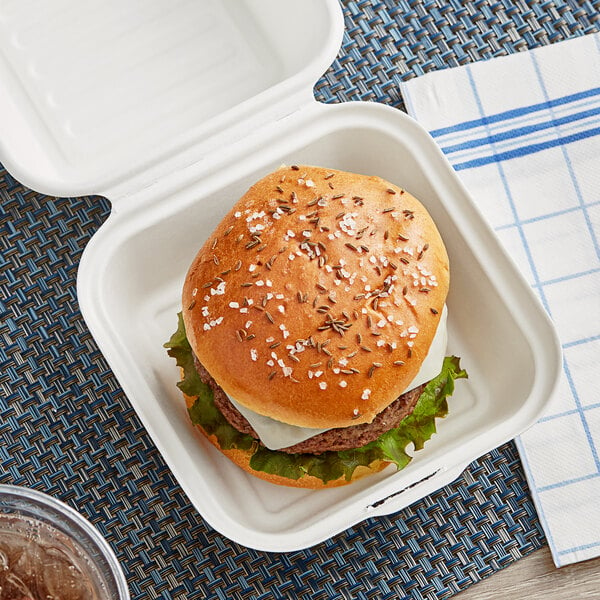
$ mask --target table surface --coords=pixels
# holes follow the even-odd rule
[[[458,593],[461,600],[527,596],[528,598],[599,598],[598,560],[556,570],[552,564],[515,447],[510,442],[474,461],[454,483],[396,514],[368,520],[315,547],[286,555],[263,553],[242,548],[213,531],[190,504],[142,426],[85,326],[77,305],[76,272],[83,249],[111,212],[105,198],[52,198],[30,191],[0,168],[0,482],[28,486],[47,492],[75,507],[95,525],[115,551],[127,577],[133,599],[259,598],[263,600],[289,597],[316,600],[344,597],[364,599],[445,600]],[[338,58],[314,88],[319,102],[376,101],[404,109],[398,83],[430,71],[520,51],[599,30],[600,0],[556,0],[552,2],[499,0],[344,0],[346,33]]]
[[[557,569],[554,564],[548,546],[534,552],[501,571],[460,593],[456,596],[458,600],[496,600],[500,598],[525,598],[529,600],[597,600],[600,596],[600,558],[570,565]]]

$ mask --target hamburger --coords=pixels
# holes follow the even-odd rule
[[[200,249],[185,277],[177,331],[165,345],[183,374],[178,385],[185,397],[191,421],[225,455],[248,473],[277,484],[309,488],[341,486],[392,464],[403,469],[411,459],[409,447],[419,450],[436,430],[435,420],[448,414],[446,398],[453,392],[455,379],[467,376],[456,357],[445,355],[449,265],[446,249],[434,222],[424,206],[406,190],[380,178],[318,167],[286,165],[255,183],[231,209]]]

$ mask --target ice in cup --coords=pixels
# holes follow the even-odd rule
[[[107,597],[105,587],[97,570],[79,544],[48,524],[28,517],[8,515],[0,515],[0,600],[46,600],[51,599],[70,600],[102,600]]]

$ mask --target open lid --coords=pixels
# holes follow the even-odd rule
[[[30,0],[5,0],[0,9],[0,161],[19,181],[43,193],[65,196],[99,193],[150,170],[153,166],[193,148],[201,154],[224,147],[266,122],[281,118],[311,99],[313,85],[335,58],[341,43],[344,21],[337,0],[131,0],[88,0],[41,3]]]

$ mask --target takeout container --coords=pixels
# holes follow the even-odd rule
[[[62,13],[52,15],[53,43],[44,45],[18,31],[30,25],[25,9],[17,5],[0,26],[16,32],[1,64],[10,84],[0,89],[0,119],[6,133],[0,141],[0,158],[16,177],[34,189],[57,195],[100,194],[112,201],[112,214],[87,246],[78,272],[78,297],[86,323],[144,425],[193,504],[211,526],[242,545],[270,551],[286,551],[308,547],[368,517],[393,513],[452,481],[475,458],[514,437],[535,421],[554,389],[560,369],[560,347],[548,317],[431,138],[416,122],[397,110],[375,103],[317,104],[311,88],[335,58],[343,31],[342,11],[335,1],[289,1],[201,2],[173,5],[156,1],[135,5],[89,1],[95,10],[72,5]],[[438,422],[438,432],[403,471],[389,469],[345,487],[316,491],[282,488],[251,477],[220,455],[191,425],[176,383],[179,371],[162,346],[176,326],[182,283],[188,266],[207,236],[250,184],[283,163],[303,163],[381,176],[409,190],[425,204],[441,231],[449,253],[452,273],[448,305],[449,352],[458,355],[470,378],[458,381],[447,418]]]
[[[0,485],[0,545],[3,550],[3,569],[9,572],[13,569],[23,570],[23,557],[17,559],[18,567],[10,562],[21,554],[14,549],[27,549],[28,570],[43,566],[43,572],[36,573],[34,577],[43,582],[46,576],[52,578],[52,557],[73,564],[69,569],[79,573],[98,594],[97,599],[126,600],[130,598],[126,580],[118,561],[109,545],[91,523],[68,505],[47,494],[23,486]],[[29,532],[31,537],[18,537]],[[37,543],[42,547],[39,551],[36,547]],[[4,578],[10,583],[10,576]]]

